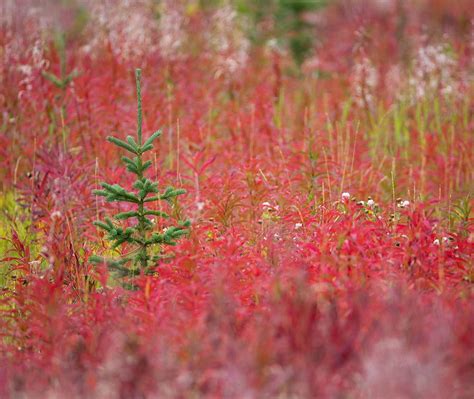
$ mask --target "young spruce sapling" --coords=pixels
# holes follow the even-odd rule
[[[94,255],[89,260],[94,263],[106,263],[111,271],[115,272],[121,277],[132,277],[143,273],[148,274],[153,273],[156,263],[160,259],[160,255],[152,255],[152,247],[167,245],[175,245],[177,239],[188,233],[189,221],[180,222],[177,226],[170,226],[159,232],[154,231],[153,217],[162,218],[170,217],[160,210],[147,208],[152,202],[164,200],[172,204],[178,195],[184,194],[186,190],[167,187],[161,194],[156,183],[144,176],[145,172],[151,165],[151,161],[143,159],[143,154],[153,149],[153,143],[161,134],[160,130],[151,135],[148,139],[143,140],[142,133],[141,69],[136,69],[135,75],[138,107],[137,126],[137,137],[127,136],[126,141],[111,136],[107,137],[108,141],[133,154],[133,158],[123,156],[122,160],[126,165],[126,169],[137,177],[133,185],[134,191],[129,191],[117,184],[101,183],[102,190],[94,190],[94,195],[103,196],[109,202],[120,202],[132,204],[134,209],[129,211],[119,213],[114,216],[117,221],[131,219],[136,222],[129,227],[118,225],[108,217],[103,221],[93,222],[96,226],[106,231],[108,240],[112,243],[112,250],[124,245],[128,245],[129,253],[117,259],[107,259]]]

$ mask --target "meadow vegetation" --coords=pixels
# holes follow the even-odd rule
[[[310,2],[265,0],[63,0],[1,0],[0,9],[0,398],[474,398],[474,233],[472,219],[474,167],[474,3],[470,0],[332,0]]]

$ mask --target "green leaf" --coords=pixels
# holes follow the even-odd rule
[[[135,174],[138,175],[139,173],[138,169],[133,165],[129,164],[130,165],[126,165],[128,166],[126,167],[129,172],[130,170],[130,172]]]
[[[59,78],[53,74],[45,71],[42,71],[41,73],[43,77],[50,81],[51,82],[59,88],[63,88],[64,86],[64,82]]]
[[[169,218],[169,215],[164,212],[156,210],[146,210],[144,213],[144,215],[152,215],[161,217],[165,218]]]
[[[153,135],[148,138],[143,145],[143,147],[146,147],[152,144],[156,138],[157,138],[162,134],[162,130],[161,129],[153,133]]]
[[[144,202],[151,202],[159,200],[161,198],[158,196],[154,196],[146,198],[145,197]]]
[[[140,149],[138,145],[135,141],[132,136],[127,136],[126,139],[129,144],[138,152],[140,152]]]
[[[141,171],[143,172],[147,170],[152,164],[152,162],[150,161],[146,161],[142,166]]]
[[[124,201],[138,203],[141,201],[139,199],[134,193],[126,191],[124,188],[117,184],[111,185],[107,183],[103,182],[101,184],[103,188],[111,194],[107,196],[107,201]]]
[[[172,187],[168,187],[162,195],[161,193],[160,199],[169,200],[172,198],[182,194],[186,193],[186,190],[182,189],[175,189]]]
[[[138,175],[139,173],[139,161],[137,157],[133,158],[135,159],[133,160],[125,156],[122,156],[121,158],[123,162],[127,165],[127,170],[133,173]]]
[[[123,220],[134,217],[138,217],[139,215],[139,213],[135,211],[130,211],[128,212],[123,212],[116,215],[114,217],[119,220]]]
[[[146,242],[149,245],[156,244],[160,244],[164,243],[165,239],[163,235],[161,234],[154,233]]]
[[[124,163],[134,165],[136,166],[136,159],[137,159],[135,156],[134,160],[131,159],[125,156],[122,156],[121,158]]]
[[[77,70],[73,70],[70,74],[67,75],[63,81],[63,87],[64,87],[68,86],[70,82],[74,79],[79,76],[79,72]]]
[[[94,221],[93,224],[94,225],[103,229],[107,231],[108,232],[110,232],[111,229],[109,225],[106,224],[101,221]]]
[[[133,153],[137,155],[139,155],[139,152],[133,147],[129,144],[117,138],[112,136],[108,136],[107,139],[108,141]]]
[[[186,193],[186,190],[184,189],[176,189],[175,191],[174,189],[173,196],[175,196],[182,195]]]
[[[103,263],[107,263],[106,262],[105,258],[95,255],[91,255],[89,259],[89,262],[97,264]]]
[[[187,220],[179,223],[180,225],[181,226],[186,227],[190,227],[191,225],[191,221],[189,220]]]
[[[105,196],[105,197],[109,195],[109,193],[103,190],[94,190],[91,192],[95,195],[100,196]]]

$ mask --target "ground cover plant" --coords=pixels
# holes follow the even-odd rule
[[[474,396],[474,290],[472,198],[474,167],[474,4],[470,1],[330,0],[301,5],[299,1],[109,0],[0,1],[0,166],[0,398],[470,398]]]

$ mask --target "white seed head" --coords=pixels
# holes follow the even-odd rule
[[[59,211],[53,211],[51,214],[51,219],[55,220],[57,219],[61,219],[62,215],[63,214]]]
[[[403,201],[399,201],[397,205],[399,209],[400,208],[403,209],[409,207],[410,203],[410,201],[406,200],[401,200]]]

